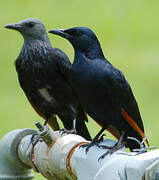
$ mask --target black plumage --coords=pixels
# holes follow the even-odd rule
[[[38,114],[46,120],[45,124],[48,122],[51,127],[55,130],[58,130],[59,128],[56,118],[57,114],[63,123],[65,128],[69,130],[73,127],[77,129],[77,133],[85,138],[90,140],[91,138],[88,131],[84,121],[87,121],[87,116],[79,102],[77,95],[71,86],[68,80],[68,77],[71,66],[71,64],[66,54],[60,50],[56,48],[52,48],[51,44],[44,26],[40,20],[34,18],[31,18],[20,21],[19,23],[6,25],[5,27],[10,29],[14,29],[20,32],[24,39],[24,43],[20,53],[18,57],[15,62],[16,69],[20,85],[30,103]],[[72,122],[76,120],[77,122],[76,127]]]
[[[98,141],[97,140],[100,134],[106,129],[110,131],[114,136],[118,138],[118,140],[121,135],[125,136],[123,138],[127,145],[131,150],[136,149],[141,147],[137,142],[132,140],[128,140],[127,137],[133,137],[140,141],[145,137],[143,123],[140,114],[138,106],[133,94],[130,86],[121,71],[114,67],[104,56],[99,42],[96,36],[93,31],[88,28],[84,27],[77,27],[64,30],[52,30],[48,32],[59,35],[69,40],[73,46],[75,51],[75,55],[74,60],[72,67],[72,83],[78,94],[81,102],[84,107],[86,111],[96,122],[102,126],[102,129],[98,135],[94,140]]]

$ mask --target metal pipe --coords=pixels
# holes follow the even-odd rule
[[[27,136],[21,140],[21,141],[18,147],[18,153],[21,160],[24,163],[31,166],[36,172],[40,172],[44,177],[51,180],[52,179],[64,179],[73,180],[72,176],[68,173],[67,164],[67,158],[72,148],[78,144],[80,144],[86,141],[86,140],[81,137],[77,135],[68,134],[63,135],[62,136],[60,132],[55,132],[47,127],[47,128],[42,129],[44,130],[39,132],[40,138],[40,139],[33,149],[32,144],[29,144],[31,136]]]
[[[19,180],[27,179],[31,179],[34,177],[32,173],[31,172],[31,167],[21,161],[17,153],[17,148],[21,140],[22,139],[29,134],[32,134],[36,132],[35,130],[31,129],[18,129],[10,132],[1,139],[0,144],[0,179],[13,180],[21,179]]]
[[[44,177],[50,180],[103,180],[107,179],[116,180],[142,180],[140,179],[149,180],[159,180],[159,150],[153,150],[148,152],[142,153],[135,152],[131,153],[126,152],[125,147],[112,154],[109,154],[103,159],[98,160],[100,156],[108,150],[104,149],[94,146],[90,148],[87,154],[84,148],[79,147],[83,144],[88,143],[85,139],[77,135],[69,134],[63,134],[59,132],[55,132],[46,126],[42,127],[38,124],[39,131],[37,131],[30,129],[15,130],[7,134],[0,142],[0,179],[14,179],[12,180],[21,179],[32,179],[33,177],[31,170],[32,167],[36,172],[40,172]],[[100,145],[112,146],[116,141],[105,139]],[[32,134],[36,134],[33,139],[35,140],[31,143]]]

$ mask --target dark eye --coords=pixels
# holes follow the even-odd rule
[[[73,33],[74,35],[79,36],[81,35],[81,31],[77,30],[74,30]]]
[[[33,27],[35,23],[34,22],[30,22],[26,24],[28,27]]]
[[[76,29],[72,29],[71,31],[70,29],[68,33],[72,36],[76,36],[76,37],[81,35],[82,34],[81,31],[80,31]]]

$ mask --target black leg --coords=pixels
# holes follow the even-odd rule
[[[72,129],[76,135],[77,132],[76,127],[76,121],[77,123],[76,119],[76,117],[73,121],[73,125]]]
[[[73,124],[72,129],[69,130],[65,128],[61,129],[60,131],[63,135],[64,133],[71,134],[77,134],[76,125],[76,117],[73,121]]]
[[[103,139],[103,137],[104,135],[101,136],[101,138],[99,138],[102,133],[104,132],[105,128],[106,127],[102,127],[102,128],[98,133],[93,139],[91,142],[92,143],[85,144],[80,147],[85,148],[86,146],[86,153],[90,150],[88,149],[95,145],[98,146],[99,144]]]
[[[122,131],[119,139],[114,145],[110,147],[111,146],[107,146],[103,145],[97,146],[103,149],[108,149],[107,152],[102,155],[98,160],[99,162],[99,160],[104,158],[106,155],[110,154],[110,155],[120,149],[124,147],[125,145],[124,141],[125,143],[124,138],[125,133],[126,132]]]

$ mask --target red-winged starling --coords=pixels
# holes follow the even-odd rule
[[[54,130],[58,130],[59,128],[56,117],[57,114],[63,123],[65,128],[69,130],[73,127],[73,131],[69,131],[72,132],[77,131],[77,135],[78,134],[91,141],[91,138],[85,123],[87,120],[87,116],[83,108],[80,104],[77,95],[71,86],[68,80],[68,76],[71,66],[71,64],[66,54],[59,49],[52,47],[48,36],[45,28],[42,22],[35,18],[31,18],[22,20],[18,23],[5,25],[5,28],[12,29],[18,31],[22,35],[24,39],[24,43],[19,55],[15,62],[16,69],[20,85],[24,92],[28,100],[34,109],[39,115],[45,119],[45,125],[48,121],[48,123]],[[78,123],[73,123],[73,121]]]
[[[60,36],[65,38],[70,41],[70,42],[74,48],[75,54],[74,61],[72,67],[72,84],[79,96],[80,100],[82,104],[89,116],[93,118],[102,128],[101,130],[93,140],[92,145],[99,141],[99,137],[106,128],[109,131],[119,140],[122,135],[126,145],[131,150],[140,148],[140,145],[136,141],[128,139],[127,137],[131,137],[135,138],[141,142],[145,137],[143,124],[137,103],[135,99],[131,88],[129,84],[125,78],[122,72],[113,66],[104,56],[99,42],[94,32],[86,27],[76,27],[68,29],[58,29],[49,31],[49,32]]]

